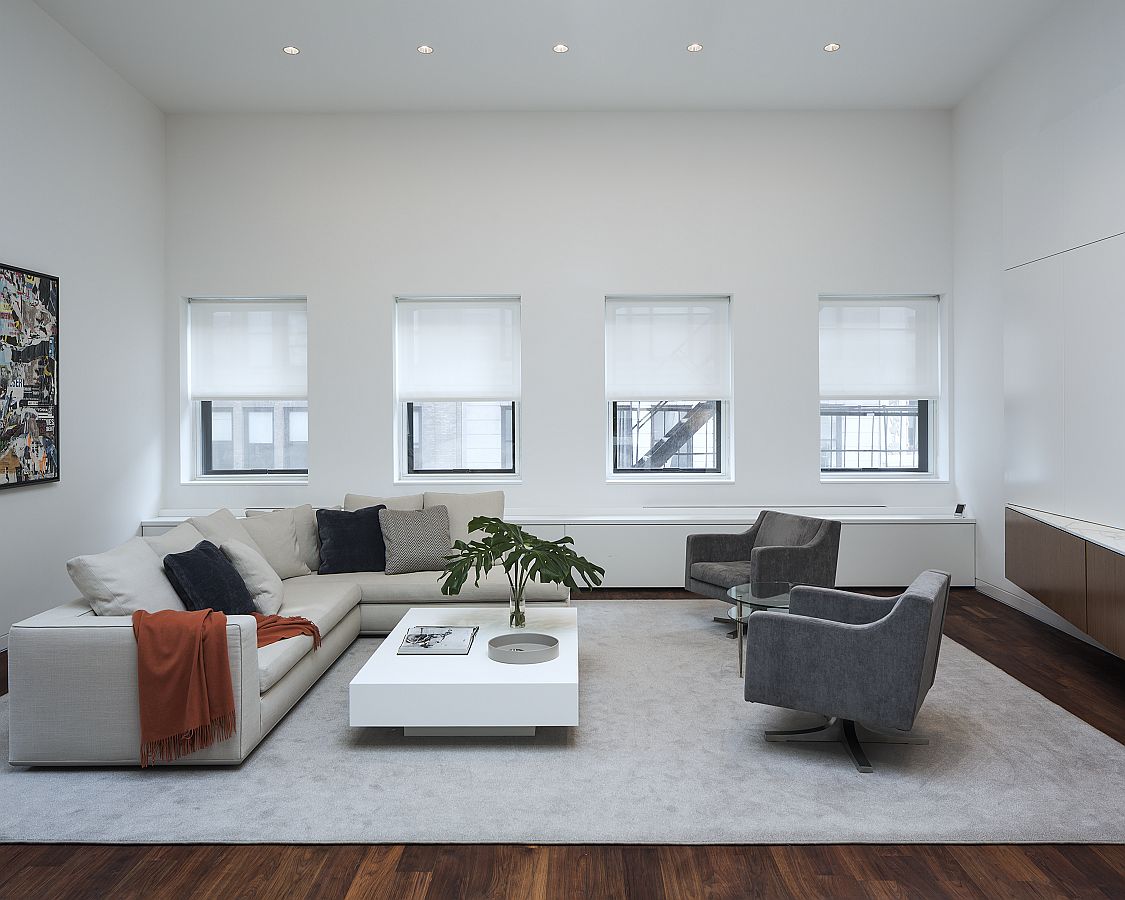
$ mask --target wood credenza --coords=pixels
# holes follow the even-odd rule
[[[1005,571],[1006,577],[1115,654],[1125,658],[1125,555],[1008,507],[1005,514]]]

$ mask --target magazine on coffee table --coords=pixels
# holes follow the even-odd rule
[[[397,655],[467,655],[480,626],[468,627],[446,626],[413,626],[408,629]]]

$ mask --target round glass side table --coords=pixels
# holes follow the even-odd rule
[[[758,611],[777,610],[788,611],[790,603],[790,592],[795,585],[788,582],[750,582],[730,588],[726,593],[735,603],[728,609],[728,617],[735,623],[735,635],[738,648],[738,667],[739,677],[743,675],[744,661],[744,626],[749,616]]]

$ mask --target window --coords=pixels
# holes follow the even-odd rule
[[[469,477],[474,478],[511,477],[518,474],[517,418],[521,387],[520,304],[518,298],[398,298],[396,302],[396,388],[400,411],[399,477],[411,478]]]
[[[940,314],[938,297],[894,297],[886,298],[821,298],[820,306],[820,466],[823,473],[931,473],[933,469],[933,425],[935,408],[940,398]]]
[[[821,471],[870,472],[929,472],[929,418],[930,400],[847,401],[843,400],[830,400],[821,402]]]
[[[609,420],[609,471],[612,476],[729,476],[729,409],[731,390],[729,315],[730,300],[726,297],[611,297],[606,299],[606,392]]]
[[[192,404],[199,476],[308,474],[307,318],[305,301],[249,300],[190,300],[188,309],[189,337],[189,393]]]

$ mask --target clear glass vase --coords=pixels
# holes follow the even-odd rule
[[[510,595],[510,628],[526,628],[526,617],[524,599],[521,592],[512,591]]]

